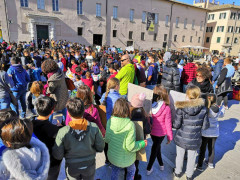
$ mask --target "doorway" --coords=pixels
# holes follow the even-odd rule
[[[102,46],[102,41],[103,35],[101,34],[93,34],[93,45],[97,45]]]
[[[48,25],[36,25],[37,33],[37,39],[41,41],[43,39],[45,40],[50,38],[49,37]]]

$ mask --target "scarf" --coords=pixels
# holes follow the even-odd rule
[[[213,89],[212,85],[208,79],[206,79],[201,83],[197,82],[196,77],[195,80],[194,78],[192,82],[193,84],[194,85],[195,85],[199,87],[201,91],[201,93],[211,93]]]
[[[70,127],[76,130],[81,130],[86,131],[87,129],[87,127],[88,123],[86,119],[82,118],[81,119],[70,121],[69,124]]]

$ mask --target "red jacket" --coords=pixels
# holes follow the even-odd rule
[[[79,65],[75,64],[73,65],[72,65],[71,69],[70,67],[71,72],[75,74],[76,72],[76,67],[79,67],[77,66]]]
[[[193,80],[196,76],[196,72],[197,68],[195,64],[193,63],[187,63],[183,68],[181,79],[184,85],[186,85]]]
[[[67,62],[65,58],[61,58],[61,62],[63,63],[64,67],[63,72],[66,72],[67,70]]]

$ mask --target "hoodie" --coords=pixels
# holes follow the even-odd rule
[[[6,149],[4,152],[2,157],[2,161],[0,161],[0,179],[3,180],[11,179],[30,180],[34,179],[35,180],[43,180],[47,179],[50,165],[50,161],[49,154],[47,147],[42,142],[35,138],[32,138],[30,142],[30,148],[24,147],[17,149]]]
[[[12,65],[7,71],[8,75],[12,76],[12,81],[13,79],[14,84],[13,88],[11,88],[12,91],[16,91],[25,90],[27,89],[27,85],[30,81],[30,78],[25,69],[23,69],[22,65],[18,64],[16,64]]]
[[[88,121],[87,129],[85,130],[81,130],[76,127],[65,126],[59,130],[56,139],[55,144],[52,150],[52,153],[55,159],[61,160],[64,156],[66,160],[66,165],[73,163],[79,163],[79,168],[84,167],[90,166],[91,165],[95,162],[96,152],[102,152],[104,148],[104,141],[101,133],[99,129],[95,123],[89,122]]]
[[[135,126],[133,122],[128,118],[122,118],[113,116],[108,120],[106,129],[105,142],[108,143],[108,150],[107,155],[110,162],[115,166],[123,168],[131,166],[135,161],[136,159],[136,152],[143,148],[144,148],[145,144],[144,141],[136,141],[136,135]]]

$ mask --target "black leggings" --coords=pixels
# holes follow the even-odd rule
[[[228,106],[228,98],[227,94],[229,93],[224,93],[220,94],[217,98],[217,105],[220,106],[222,102],[223,99],[224,102],[224,106]]]
[[[198,166],[202,167],[205,156],[206,148],[207,144],[208,146],[208,150],[209,154],[208,152],[209,157],[208,162],[209,163],[213,164],[213,162],[215,154],[215,144],[217,137],[202,137],[202,143],[200,148],[200,152],[198,160]]]
[[[158,137],[153,135],[151,135],[151,136],[153,143],[151,151],[150,159],[147,167],[147,170],[150,171],[157,156],[158,161],[160,166],[163,166],[163,163],[161,155],[161,144],[164,139],[165,136]]]

